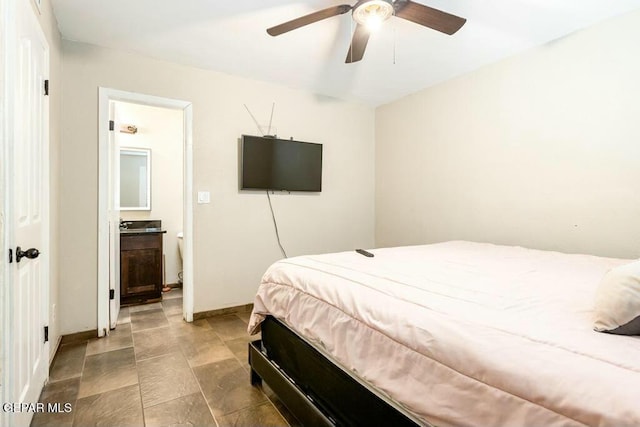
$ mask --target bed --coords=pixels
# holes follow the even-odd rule
[[[497,245],[457,241],[428,245],[371,250],[375,257],[368,258],[354,252],[298,257],[278,261],[267,270],[259,287],[249,325],[250,334],[262,331],[262,340],[251,343],[249,352],[254,384],[264,378],[303,425],[382,425],[495,426],[640,425],[640,337],[606,334],[593,331],[592,309],[595,290],[605,273],[632,260],[568,254]]]

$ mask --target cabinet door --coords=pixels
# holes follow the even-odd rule
[[[161,293],[162,283],[162,234],[140,235],[137,234],[121,236],[121,300],[136,296],[155,297],[159,297]]]
[[[145,293],[151,293],[156,292],[162,281],[161,272],[161,252],[157,249],[135,249],[137,250],[121,251],[121,286],[122,296],[128,296]]]

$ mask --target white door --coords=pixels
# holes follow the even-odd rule
[[[109,273],[110,305],[109,309],[110,317],[110,328],[115,330],[120,308],[120,237],[119,233],[120,213],[120,153],[118,141],[115,131],[117,127],[115,106],[113,102],[109,102],[110,129],[108,141],[108,159],[109,163],[108,170],[109,177],[108,190],[109,197],[108,204],[109,232],[109,248],[110,252]]]
[[[9,266],[10,287],[8,295],[10,303],[9,322],[11,341],[8,358],[2,369],[9,369],[8,388],[4,396],[5,402],[22,403],[37,402],[48,373],[49,345],[45,338],[45,328],[48,323],[48,232],[48,99],[45,95],[45,80],[48,73],[48,45],[28,1],[16,1],[15,42],[9,58],[10,67],[7,79],[15,82],[12,93],[8,94],[10,123],[10,171],[8,183],[10,198],[9,240],[13,250],[13,259]],[[28,425],[33,413],[24,411],[9,415],[9,425]]]

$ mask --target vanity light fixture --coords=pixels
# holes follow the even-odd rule
[[[121,133],[131,134],[135,134],[138,132],[138,128],[134,125],[122,125],[121,129],[120,130]]]

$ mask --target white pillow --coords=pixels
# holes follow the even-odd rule
[[[619,266],[608,271],[602,279],[596,292],[595,304],[594,308],[595,314],[594,328],[596,331],[624,335],[640,335],[640,260],[631,263]]]

